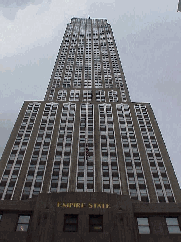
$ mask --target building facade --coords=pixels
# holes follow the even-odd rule
[[[82,241],[181,241],[180,227],[181,223],[181,191],[160,131],[150,104],[131,102],[128,90],[111,27],[106,19],[90,19],[72,18],[65,31],[48,87],[43,101],[25,101],[16,122],[1,159],[0,172],[0,241]]]

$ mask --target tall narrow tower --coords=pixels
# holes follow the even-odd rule
[[[133,199],[146,202],[181,202],[181,196],[180,189],[161,134],[149,103],[141,103],[131,102],[112,30],[106,19],[90,19],[72,18],[70,24],[68,24],[60,47],[44,101],[25,101],[2,156],[0,170],[0,200],[25,200],[41,193],[80,192],[100,192],[115,193],[123,195],[128,195]]]

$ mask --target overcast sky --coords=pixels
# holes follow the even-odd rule
[[[24,100],[43,100],[49,81],[61,41],[67,24],[73,16],[78,17],[107,18],[112,27],[129,90],[132,102],[150,102],[156,117],[180,185],[181,186],[181,99],[180,93],[181,85],[181,13],[177,11],[178,0],[154,0],[150,1],[140,0],[131,0],[127,1],[119,0],[88,0],[81,0],[77,1],[69,0],[0,0],[0,98],[1,102],[0,109],[0,158]]]

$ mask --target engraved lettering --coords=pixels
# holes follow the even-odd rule
[[[75,208],[83,208],[87,206],[87,204],[85,203],[62,203],[58,202],[57,205],[57,207],[68,208],[74,207]],[[106,204],[102,203],[88,203],[88,208],[104,208],[102,209],[107,208],[105,209],[110,208],[110,204],[104,203]]]
[[[76,203],[76,208],[80,208],[80,203]]]
[[[85,207],[85,203],[81,203],[81,208]]]
[[[102,208],[101,204],[97,204],[97,208]]]
[[[62,206],[63,207],[67,208],[67,204],[65,203],[63,203]]]
[[[88,205],[89,208],[92,208],[93,206],[90,202]]]
[[[109,204],[106,204],[106,208],[109,208],[110,207]]]

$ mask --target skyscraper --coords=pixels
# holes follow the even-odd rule
[[[176,203],[181,203],[181,192],[168,154],[160,131],[150,104],[144,103],[131,102],[127,86],[118,53],[112,30],[106,19],[90,19],[72,18],[65,31],[48,87],[43,101],[25,101],[16,122],[1,159],[0,174],[0,192],[1,204],[5,207],[5,200],[9,207],[17,205],[21,211],[20,204],[25,208],[25,203],[30,208],[32,203],[38,202],[35,209],[39,212],[41,202],[47,201],[46,210],[51,206],[51,199],[58,199],[57,208],[86,209],[86,203],[88,208],[99,209],[108,209],[115,206],[112,202],[115,198],[118,205],[122,200],[122,204],[138,204],[137,212],[141,213],[141,207],[149,205],[152,212],[156,212],[151,204],[159,203],[158,210],[162,211],[162,203],[166,203],[165,214],[177,208]],[[76,212],[64,214],[64,231],[74,232],[78,231]],[[31,225],[33,231],[28,241],[59,241],[54,237],[49,237],[45,228],[35,234],[36,228]],[[96,213],[89,216],[90,227],[88,232],[103,231],[103,218]],[[140,231],[150,234],[148,217],[140,217],[137,221]],[[26,230],[30,215],[20,213],[17,230]],[[180,234],[177,217],[173,217],[174,221],[170,221],[168,216],[165,224],[176,226],[177,233]],[[125,235],[133,239],[129,241],[139,241],[135,234],[130,235],[128,230]],[[39,221],[34,214],[34,221]],[[96,219],[97,226],[92,222]],[[82,202],[76,202],[79,197]],[[37,233],[42,235],[36,238]],[[124,238],[120,234],[118,238]],[[40,218],[39,224],[43,223]]]

